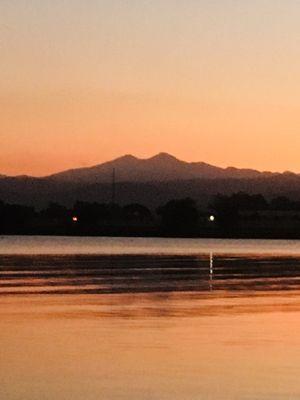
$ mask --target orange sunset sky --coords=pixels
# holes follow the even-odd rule
[[[91,0],[0,0],[0,46],[1,52],[0,75],[0,174],[22,174],[43,175],[68,168],[94,165],[128,153],[145,158],[163,150],[187,161],[203,161],[222,166],[250,167],[265,170],[287,170],[300,171],[300,2],[295,0]]]

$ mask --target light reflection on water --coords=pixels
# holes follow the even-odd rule
[[[0,399],[10,400],[71,399],[145,400],[251,399],[300,399],[300,375],[300,257],[295,255],[243,254],[242,247],[239,254],[206,253],[179,255],[156,254],[112,255],[83,254],[71,255],[0,255]]]
[[[283,256],[252,255],[236,256],[216,255],[210,254],[183,256],[145,255],[74,255],[53,256],[49,255],[0,256],[0,296],[11,295],[53,295],[130,293],[191,292],[204,293],[209,291],[229,293],[237,291],[249,291],[253,292],[266,291],[294,290],[298,289],[300,274],[300,258]]]

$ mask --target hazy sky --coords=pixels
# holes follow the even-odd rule
[[[222,166],[253,167],[260,169],[300,171],[300,0],[292,0],[49,0],[0,0],[0,173],[41,175],[71,167],[93,165],[127,153],[142,157],[148,157],[165,150],[187,161],[204,161]]]

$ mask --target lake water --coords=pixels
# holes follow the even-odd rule
[[[171,239],[0,237],[0,400],[183,400],[238,399],[291,400],[300,398],[300,241]]]

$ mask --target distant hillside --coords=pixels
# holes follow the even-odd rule
[[[254,170],[231,168],[221,168],[200,162],[192,163],[181,161],[172,156],[165,153],[161,153],[151,158],[142,160],[129,155],[117,159],[94,167],[70,170],[42,178],[35,178],[26,176],[8,177],[2,176],[0,180],[0,200],[12,203],[18,203],[40,207],[45,206],[50,202],[57,202],[70,206],[77,200],[107,202],[111,201],[112,183],[112,172],[115,167],[116,174],[116,201],[122,204],[136,202],[144,204],[152,209],[171,199],[191,197],[204,206],[208,204],[212,196],[218,193],[229,194],[240,191],[251,193],[261,193],[267,198],[284,195],[296,200],[300,200],[300,176],[292,173],[279,173],[261,172]]]
[[[284,195],[294,200],[300,200],[300,177],[296,176],[277,176],[249,179],[238,179],[234,178],[226,179],[208,179],[182,180],[162,182],[116,182],[116,201],[122,205],[130,203],[141,203],[152,209],[172,199],[191,197],[204,207],[208,204],[212,196],[218,193],[231,194],[240,191],[244,191],[250,194],[261,193],[267,198]],[[111,183],[98,183],[90,184],[67,182],[63,183],[45,179],[29,178],[25,179],[7,178],[0,180],[0,199],[10,203],[17,203],[39,207],[45,206],[50,202],[57,202],[71,207],[77,199],[83,201],[109,202],[111,198]]]
[[[254,178],[262,176],[270,176],[275,174],[268,172],[261,172],[249,169],[239,169],[231,167],[227,168],[222,168],[214,166],[201,162],[188,162],[182,161],[166,153],[161,153],[148,159],[139,159],[131,155],[127,155],[99,165],[87,168],[74,169],[51,175],[49,178],[56,181],[62,181],[86,183],[110,182],[113,169],[115,169],[118,182],[157,182],[178,180],[226,178]]]

